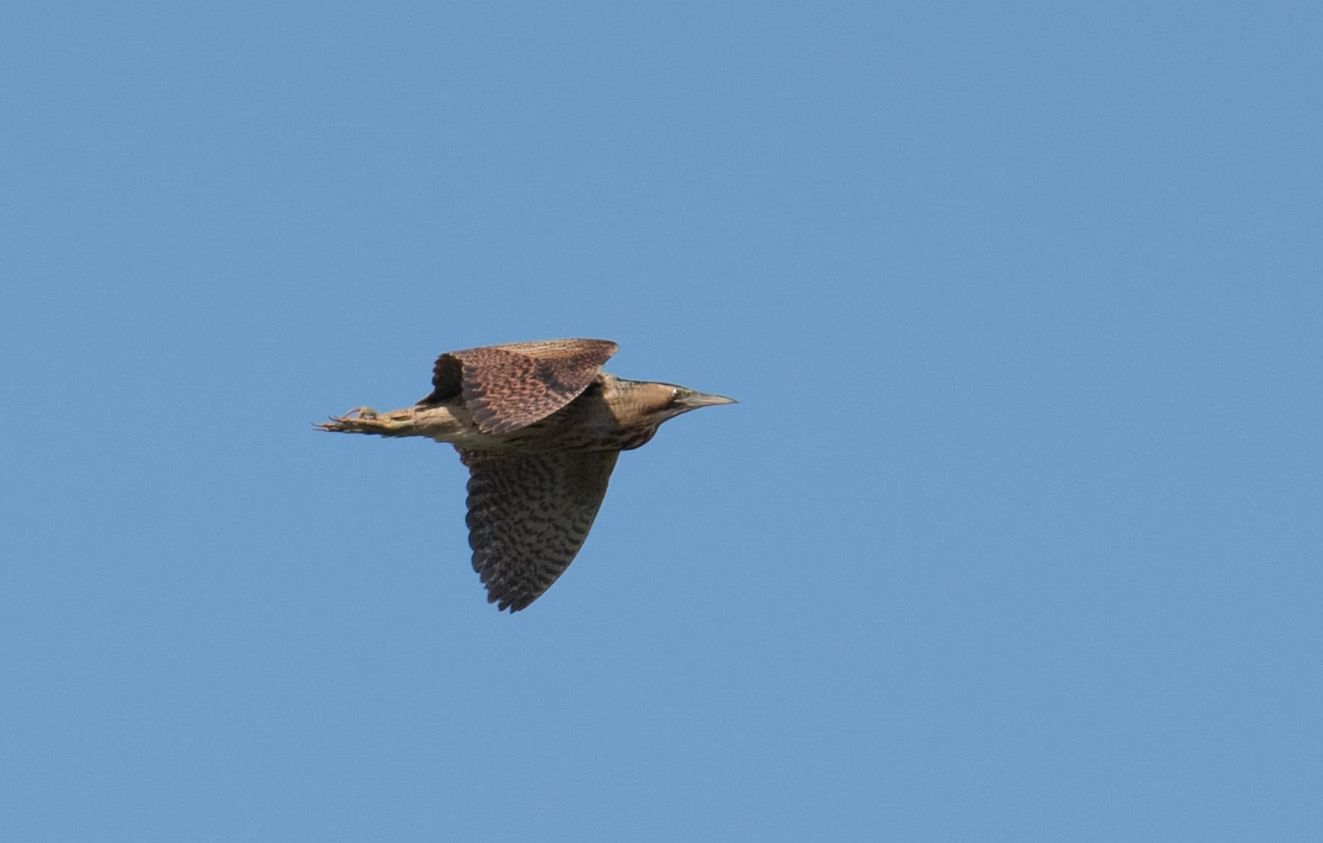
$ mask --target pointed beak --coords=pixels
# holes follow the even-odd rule
[[[687,410],[696,409],[702,407],[738,403],[735,399],[719,395],[696,392],[688,392],[683,395],[678,402]]]

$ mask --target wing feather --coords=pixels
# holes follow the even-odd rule
[[[528,426],[552,414],[572,401],[588,387],[618,347],[613,341],[588,339],[567,339],[517,343],[462,350],[441,355],[435,363],[433,377],[433,392],[418,403],[433,404],[460,397],[471,412],[480,432],[502,433]]]
[[[552,585],[573,561],[588,534],[603,499],[619,451],[582,452],[562,451],[512,454],[461,449],[460,456],[470,470],[467,505],[472,562],[488,592],[488,601],[498,603],[498,608],[517,611],[528,606]]]

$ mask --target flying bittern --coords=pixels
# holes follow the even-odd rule
[[[434,365],[433,391],[414,406],[379,414],[366,406],[319,425],[322,430],[388,436],[420,436],[452,444],[469,470],[467,522],[473,565],[498,609],[516,611],[531,605],[563,572],[580,550],[599,508],[620,451],[638,448],[650,440],[664,421],[696,408],[735,402],[730,398],[698,392],[672,384],[625,380],[600,371],[618,347],[613,341],[587,339],[563,339],[483,347],[441,354]]]

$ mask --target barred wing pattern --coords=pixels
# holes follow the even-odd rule
[[[560,576],[576,556],[591,527],[604,496],[619,451],[582,452],[561,451],[512,454],[461,449],[460,456],[470,471],[467,502],[472,562],[488,592],[488,601],[513,612],[527,607]]]
[[[440,355],[434,366],[433,392],[419,403],[432,405],[461,395],[480,431],[486,433],[504,433],[528,426],[552,414],[572,401],[586,389],[619,346],[612,341],[589,339],[569,339],[518,343],[463,350]]]

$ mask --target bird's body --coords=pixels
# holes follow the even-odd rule
[[[320,425],[323,430],[391,436],[419,436],[454,445],[470,472],[468,514],[473,563],[488,588],[489,600],[513,611],[526,607],[550,586],[575,557],[594,519],[619,452],[636,448],[650,440],[664,421],[689,410],[733,401],[664,383],[623,380],[599,370],[617,347],[605,340],[554,340],[485,347],[444,354],[435,363],[432,393],[413,406],[381,414],[364,407]]]
[[[526,426],[499,432],[483,431],[461,393],[434,403],[424,403],[380,414],[368,408],[360,408],[348,416],[337,418],[323,428],[343,432],[353,432],[392,436],[422,436],[466,450],[481,450],[508,453],[559,450],[581,451],[628,450],[641,446],[654,436],[661,420],[653,421],[653,411],[670,399],[673,386],[624,380],[601,372],[579,396],[557,411]]]

